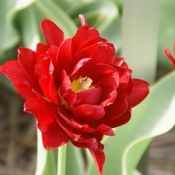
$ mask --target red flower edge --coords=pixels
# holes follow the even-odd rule
[[[36,52],[26,48],[18,48],[18,59],[6,62],[4,65],[0,66],[0,73],[4,74],[14,85],[19,93],[26,101],[24,105],[24,111],[30,113],[35,116],[39,128],[42,134],[43,144],[46,149],[52,149],[63,145],[70,141],[77,147],[89,149],[97,165],[99,175],[101,175],[105,159],[104,150],[104,146],[100,143],[105,135],[114,136],[113,128],[120,126],[130,121],[132,108],[141,102],[149,94],[149,84],[145,81],[132,78],[132,73],[124,59],[115,57],[115,49],[112,43],[101,37],[95,28],[88,26],[87,22],[83,15],[80,15],[80,20],[83,26],[78,29],[76,33],[72,38],[66,39],[62,30],[56,26],[53,22],[48,19],[44,19],[41,24],[42,31],[46,40],[46,44],[38,42]]]

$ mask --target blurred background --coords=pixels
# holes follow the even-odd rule
[[[128,1],[128,6],[123,10],[124,3],[127,3],[127,1],[117,0],[0,0],[0,65],[8,60],[17,58],[17,47],[28,47],[35,50],[35,43],[43,39],[39,26],[41,20],[46,17],[51,19],[65,31],[67,37],[71,37],[75,32],[76,29],[80,24],[77,16],[81,13],[85,15],[89,24],[97,28],[100,32],[102,36],[115,44],[117,55],[123,54],[129,60],[129,65],[133,66],[139,61],[128,58],[127,55],[133,52],[126,52],[127,44],[131,42],[126,36],[127,31],[130,30],[132,35],[133,27],[137,28],[138,37],[137,41],[143,42],[137,45],[147,51],[140,54],[144,58],[140,58],[143,62],[150,58],[145,58],[149,51],[149,47],[154,47],[153,56],[153,60],[145,61],[145,65],[149,62],[148,66],[152,67],[152,75],[149,76],[146,72],[140,76],[153,83],[165,75],[172,70],[171,64],[165,57],[163,50],[167,47],[172,51],[175,34],[175,0],[138,0]],[[16,93],[14,89],[11,85],[4,77],[0,75],[0,175],[33,175],[35,170],[36,158],[36,126],[34,118],[23,112],[23,101]],[[147,160],[146,175],[175,175],[175,129],[172,129],[170,132],[158,137],[154,140],[144,156],[143,161]],[[144,15],[140,14],[139,18],[131,24],[127,26],[134,16],[128,15],[133,11],[139,11],[139,9],[145,9]],[[149,43],[144,45],[145,40],[140,37],[145,34],[141,32],[144,31],[155,35],[149,39]],[[139,70],[140,64],[134,67],[135,71]],[[148,5],[153,2],[153,9]],[[150,21],[155,23],[149,27]],[[139,27],[138,20],[141,22]],[[139,166],[143,167],[141,163]],[[155,22],[150,20],[156,20]]]

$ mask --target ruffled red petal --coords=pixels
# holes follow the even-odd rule
[[[105,111],[103,107],[96,105],[82,104],[80,105],[79,105],[73,108],[73,110],[72,110],[75,116],[82,119],[91,120],[93,121],[98,120],[104,117],[105,115]]]
[[[72,143],[76,145],[80,145],[78,146],[83,147],[88,148],[86,147],[93,149],[97,149],[97,142],[95,138],[84,137],[81,133],[74,132],[76,131],[71,127],[70,127],[68,123],[64,121],[63,117],[62,117],[58,115],[57,118],[57,122],[58,122],[60,126],[69,138]]]
[[[77,93],[77,99],[75,104],[77,105],[82,104],[92,104],[90,105],[94,104],[98,104],[98,103],[100,100],[102,94],[102,90],[101,87],[93,87],[95,88],[91,88]]]
[[[0,66],[0,73],[4,74],[13,84],[14,85],[21,96],[26,99],[30,98],[35,97],[35,94],[33,92],[33,87],[30,81],[26,76],[20,66],[17,60],[12,60],[14,61],[10,61],[6,62],[3,66]]]
[[[80,60],[82,58],[92,58],[91,63],[91,65],[100,64],[98,63],[103,64],[103,63],[106,64],[112,64],[114,59],[115,51],[114,46],[107,42],[106,43],[102,42],[98,42],[85,48],[78,52],[75,58],[75,60],[76,62]]]
[[[73,45],[72,43],[72,47],[73,55],[75,55],[80,48],[82,49],[87,42],[88,44],[89,45],[94,43],[94,42],[92,43],[89,42],[94,41],[94,37],[95,38],[98,39],[100,35],[99,35],[98,31],[94,28],[87,26],[82,26],[84,27],[80,27],[77,31],[75,35],[72,39]],[[97,40],[95,40],[96,43]]]
[[[58,97],[57,92],[58,94],[55,84],[54,79],[52,74],[49,74],[51,75],[41,77],[39,80],[39,83],[43,92],[44,95],[50,100],[54,103],[58,104]]]
[[[62,70],[62,82],[60,88],[60,93],[61,97],[59,97],[64,99],[66,103],[69,108],[73,108],[72,107],[76,101],[77,97],[77,94],[72,91],[71,86],[71,82],[68,75],[67,74],[65,70]]]
[[[95,128],[92,127],[88,124],[83,124],[78,122],[78,120],[74,120],[76,119],[71,116],[71,115],[66,112],[68,111],[65,111],[63,107],[58,107],[58,113],[62,119],[63,119],[65,123],[66,122],[70,129],[71,128],[75,129],[76,132],[78,132],[83,135],[90,134],[102,134],[106,135],[113,136],[114,134],[113,130],[107,125],[105,124],[101,124]]]
[[[34,68],[37,60],[36,55],[37,54],[33,51],[27,48],[19,48],[18,51],[18,60],[19,64],[21,67],[21,68],[25,74],[28,78],[31,83],[35,88],[39,89],[37,81],[34,73]]]
[[[103,168],[105,160],[105,156],[104,151],[103,152],[104,146],[103,145],[99,143],[98,149],[97,150],[89,149],[95,161],[98,171],[98,175],[102,175]]]
[[[50,103],[42,99],[38,98],[31,98],[25,102],[24,109],[24,111],[32,114],[35,116],[38,122],[38,127],[40,128],[42,135],[44,147],[47,149],[52,149],[61,146],[69,141],[69,140],[67,136],[63,131],[59,125],[56,119],[56,116],[57,114],[55,106],[54,106]]]
[[[61,78],[62,70],[64,70],[69,74],[71,70],[71,66],[73,66],[72,63],[72,39],[66,39],[60,46],[59,51],[57,55],[57,61],[55,66],[55,70],[56,74],[55,72],[57,79],[57,84],[61,84]]]
[[[145,81],[138,79],[133,79],[133,86],[128,98],[128,100],[129,104],[133,107],[140,103],[148,94],[149,92],[149,84]]]
[[[48,76],[49,74],[53,74],[54,70],[54,66],[52,60],[48,57],[41,57],[37,64],[35,66],[35,73],[38,79],[39,78],[40,78],[44,76]]]
[[[110,120],[107,121],[106,124],[113,128],[123,125],[129,121],[131,117],[131,109],[128,109],[127,112],[120,116],[116,118],[114,118]]]
[[[50,45],[54,45],[59,46],[64,39],[64,34],[62,30],[54,23],[50,20],[48,19],[44,19],[41,23],[41,28],[46,40],[47,44]]]
[[[48,45],[42,43],[38,43],[36,49],[36,53],[39,55],[37,56],[41,55],[44,55],[49,47],[48,46]]]

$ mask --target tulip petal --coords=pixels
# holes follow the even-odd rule
[[[105,121],[108,121],[112,119],[116,119],[118,118],[126,112],[127,109],[128,111],[128,106],[127,97],[121,97],[121,95],[119,95],[119,96],[115,102],[115,103],[110,106],[106,108],[106,116],[105,120],[106,119]]]
[[[115,69],[115,68],[109,65],[105,64],[99,64],[92,67],[94,68],[92,69],[96,71],[89,71],[89,76],[93,79],[94,83],[95,84],[101,87],[102,91],[102,93],[100,105],[104,107],[113,104],[117,96],[117,89],[119,85],[119,74]]]
[[[38,43],[37,45],[36,52],[38,55],[42,55],[40,54],[44,55],[49,47],[45,44],[41,43]]]
[[[105,156],[104,151],[103,152],[104,146],[103,145],[99,143],[99,148],[97,150],[89,149],[95,161],[98,171],[98,175],[102,175],[103,168],[105,160]]]
[[[61,84],[60,79],[61,81],[61,76],[63,68],[68,74],[70,73],[70,69],[72,65],[71,63],[72,61],[72,39],[66,39],[65,41],[61,43],[57,56],[57,60],[55,68],[56,73],[55,73],[58,80],[58,84]]]
[[[73,43],[72,48],[73,54],[75,55],[78,50],[79,52],[79,50],[81,46],[81,49],[85,47],[85,44],[89,43],[87,44],[89,45],[94,44],[94,38],[95,40],[96,38],[95,42],[97,42],[99,37],[99,35],[98,31],[94,28],[87,26],[82,26],[84,27],[80,27],[77,31],[75,35],[72,40]],[[89,42],[93,41],[92,43]]]
[[[33,92],[33,87],[31,83],[26,76],[20,66],[17,60],[12,60],[14,61],[10,61],[6,62],[3,66],[0,66],[0,73],[4,74],[13,84],[16,88],[20,95],[25,99],[31,98],[36,96],[35,95]]]
[[[37,59],[36,57],[36,53],[33,51],[27,48],[19,48],[18,51],[18,62],[20,65],[23,71],[30,81],[35,88],[38,88],[38,84],[34,73],[34,67],[36,63]]]
[[[59,51],[59,47],[58,47],[54,45],[53,45],[51,46],[50,46],[45,54],[45,57],[49,57],[52,61],[54,65],[56,64],[58,51]]]
[[[76,105],[83,104],[92,104],[90,105],[97,104],[99,102],[102,92],[102,91],[101,87],[94,87],[96,88],[91,88],[77,93],[77,98]]]
[[[85,148],[87,147],[93,149],[97,149],[97,142],[95,138],[91,138],[87,137],[87,138],[82,135],[82,133],[79,133],[75,132],[75,130],[71,127],[70,127],[68,123],[64,121],[63,117],[62,117],[58,115],[57,118],[57,122],[58,122],[60,126],[69,138],[72,143],[80,147],[85,147]]]
[[[129,121],[131,117],[131,111],[129,108],[128,111],[119,117],[115,118],[112,119],[107,121],[106,124],[113,128],[123,125]]]
[[[97,64],[102,64],[100,63],[108,64],[112,64],[114,59],[115,54],[115,50],[113,45],[111,43],[105,42],[98,42],[94,44],[87,47],[86,47],[78,52],[75,58],[75,60],[76,62],[82,58],[92,58],[91,63],[92,65]]]
[[[60,88],[60,93],[61,97],[59,98],[63,98],[66,102],[69,108],[71,108],[76,101],[77,97],[76,93],[73,92],[71,88],[71,82],[65,70],[62,70],[62,82]]]
[[[70,116],[70,114],[65,111],[64,108],[59,107],[57,111],[60,116],[64,121],[65,122],[66,122],[68,126],[69,124],[69,127],[74,129],[79,132],[83,135],[88,134],[102,134],[106,135],[113,136],[114,134],[113,130],[109,126],[105,124],[101,124],[95,128],[92,127],[88,124],[84,124],[80,123],[74,119],[74,118]]]
[[[98,47],[95,48],[93,54],[92,53],[91,57],[94,58],[94,62],[97,63],[103,63],[112,64],[114,59],[115,52],[115,48],[114,48],[113,44],[106,42],[104,43],[99,43]]]
[[[148,94],[149,92],[149,84],[145,81],[137,79],[133,79],[133,86],[128,98],[128,100],[129,104],[133,107],[140,103]]]
[[[88,148],[94,150],[96,150],[98,146],[98,144],[96,140],[97,139],[92,138],[88,139],[83,138],[83,139],[80,140],[80,138],[78,142],[76,141],[77,142],[74,141],[70,141],[76,146],[82,148]]]
[[[87,120],[89,120],[93,121],[98,120],[104,117],[105,115],[105,111],[103,107],[97,105],[93,105],[83,104],[81,105],[79,105],[74,108],[73,109],[73,113],[74,113],[76,117]]]
[[[124,59],[119,57],[118,57],[114,59],[113,65],[116,66],[120,67],[124,62]]]
[[[53,102],[57,104],[58,103],[57,92],[55,85],[54,78],[53,80],[53,75],[47,75],[49,76],[44,76],[39,79],[39,83],[43,92],[45,96]]]
[[[54,68],[54,66],[51,59],[48,57],[42,57],[38,62],[35,67],[35,74],[36,74],[38,78],[45,76],[48,76],[49,74],[53,74]]]
[[[111,74],[102,78],[100,82],[99,83],[101,86],[102,90],[102,94],[103,94],[101,98],[101,102],[100,105],[104,107],[107,106],[108,106],[114,103],[117,97],[117,93],[118,83],[119,79],[118,81],[119,76],[118,78],[118,73],[115,73]]]
[[[76,75],[76,73],[79,69],[83,68],[83,66],[87,64],[92,58],[85,58],[81,59],[79,62],[78,60],[78,64],[77,62],[73,69],[70,76],[73,76],[75,73]]]
[[[68,142],[68,140],[69,140],[67,136],[61,128],[58,123],[55,116],[57,115],[55,108],[52,104],[40,98],[32,98],[28,100],[27,100],[24,105],[24,111],[32,114],[35,116],[38,122],[38,127],[40,128],[42,135],[44,147],[47,149],[51,149],[59,147]]]
[[[50,20],[48,19],[44,19],[41,23],[41,28],[46,40],[47,44],[50,45],[54,45],[59,46],[64,39],[64,34],[62,30],[54,23]]]

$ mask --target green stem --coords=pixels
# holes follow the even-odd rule
[[[57,171],[57,175],[66,175],[66,156],[67,148],[67,144],[63,146],[58,149],[58,164]]]

